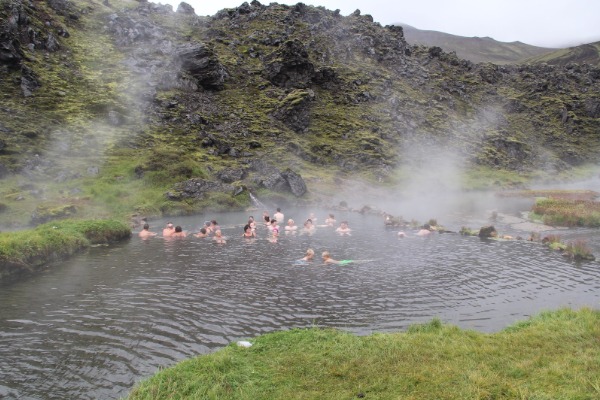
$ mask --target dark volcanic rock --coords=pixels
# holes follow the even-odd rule
[[[272,116],[279,120],[296,132],[302,132],[310,125],[310,102],[314,99],[315,95],[312,90],[302,90],[298,89],[293,91],[284,99],[273,113]]]
[[[174,191],[166,193],[166,197],[171,200],[182,200],[187,198],[194,199],[201,199],[205,196],[207,192],[212,192],[233,193],[235,189],[232,185],[219,182],[208,181],[200,178],[196,178],[175,184],[173,188]]]
[[[257,172],[259,176],[255,180],[257,183],[267,189],[277,192],[294,194],[296,197],[300,197],[306,193],[307,187],[304,181],[300,175],[289,168],[282,172],[277,168],[270,165],[262,161],[255,161],[250,164],[251,170]]]
[[[481,238],[490,238],[497,237],[497,232],[494,226],[483,226],[485,227],[481,227],[478,236]]]
[[[218,90],[222,89],[227,75],[225,68],[220,64],[216,55],[206,44],[200,43],[181,46],[176,53],[181,63],[181,69],[189,74],[196,79],[199,85],[205,89],[214,90]]]
[[[301,197],[307,192],[307,188],[306,184],[301,176],[297,173],[288,168],[281,174],[285,179],[290,187],[290,191],[297,197]]]
[[[27,67],[23,67],[22,70],[21,85],[21,89],[24,96],[28,97],[32,96],[34,91],[38,89],[41,85],[39,82],[37,77],[33,71]]]
[[[246,174],[245,170],[240,168],[234,169],[230,169],[228,168],[218,172],[217,175],[218,179],[225,183],[231,183],[242,180]]]
[[[315,68],[312,62],[309,60],[308,53],[303,43],[298,40],[290,40],[274,52],[264,58],[265,65],[263,73],[264,77],[275,85],[287,88],[307,88],[309,85],[315,72]]]
[[[176,12],[181,14],[194,15],[195,15],[195,11],[193,7],[189,4],[185,2],[181,2],[178,6]]]

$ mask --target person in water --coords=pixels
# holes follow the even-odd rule
[[[314,258],[314,254],[315,254],[313,249],[309,248],[308,250],[307,248],[306,255],[299,261],[306,261],[304,262],[312,261]]]
[[[138,235],[140,238],[144,238],[153,237],[157,235],[157,233],[149,231],[149,224],[144,224],[143,227],[142,231],[140,231]]]
[[[431,226],[428,224],[424,224],[422,228],[422,229],[417,232],[417,236],[421,236],[424,237],[429,236],[432,232]]]
[[[220,229],[215,231],[213,239],[215,243],[221,244],[225,244],[226,242],[225,236],[224,238],[222,235],[222,233]]]
[[[263,214],[263,221],[266,226],[268,226],[270,225],[270,221],[271,219],[269,213],[266,211],[264,211]]]
[[[162,233],[163,237],[168,237],[172,236],[175,232],[175,228],[172,222],[168,222]]]
[[[281,208],[277,208],[276,211],[273,216],[273,219],[277,219],[275,220],[284,222],[284,215],[281,211]]]
[[[183,231],[181,226],[176,226],[175,229],[174,233],[170,236],[172,237],[179,238],[184,238],[187,236],[186,232]]]
[[[336,222],[334,214],[330,213],[326,219],[325,220],[325,225],[329,227],[333,227],[334,226]]]
[[[251,227],[252,231],[255,231],[256,229],[256,224],[255,220],[253,216],[249,216],[249,218],[247,224],[248,225]]]
[[[295,223],[293,219],[289,219],[287,222],[287,224],[284,229],[287,232],[285,233],[290,233],[295,231],[299,228],[295,225]]]
[[[255,232],[249,224],[248,224],[244,226],[244,231],[242,235],[242,237],[247,238],[256,238],[256,236]]]
[[[206,228],[202,227],[199,232],[193,235],[196,237],[203,238],[208,237],[208,233]]]
[[[271,224],[270,222],[269,228],[270,232],[275,236],[277,236],[279,233],[279,227],[276,219],[271,219]]]
[[[314,232],[315,228],[311,219],[307,219],[304,223],[302,231],[305,233],[311,234]]]
[[[322,259],[325,265],[326,264],[339,264],[339,261],[335,260],[336,259],[331,258],[330,254],[328,251],[324,251],[322,254]]]
[[[336,260],[332,259],[328,251],[324,251],[322,254],[322,257],[324,264],[346,265],[353,262],[353,260]]]
[[[343,221],[339,224],[341,225],[336,229],[336,232],[342,235],[350,235],[351,230],[348,225],[348,223],[347,221]]]

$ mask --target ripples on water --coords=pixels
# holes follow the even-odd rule
[[[7,398],[117,398],[126,394],[136,382],[177,361],[225,346],[232,341],[292,327],[327,326],[362,334],[400,330],[435,317],[465,328],[491,332],[543,310],[567,306],[599,306],[600,270],[598,262],[576,265],[538,245],[524,241],[486,241],[454,234],[437,234],[425,239],[413,235],[399,240],[395,231],[385,229],[380,218],[350,214],[337,217],[349,219],[354,230],[352,236],[338,237],[331,228],[318,228],[314,235],[282,235],[276,244],[267,241],[264,227],[256,240],[241,239],[242,227],[232,225],[245,221],[246,215],[233,213],[220,216],[224,234],[230,237],[226,245],[213,244],[210,239],[190,238],[175,240],[133,238],[130,242],[112,247],[99,247],[34,276],[0,287],[0,336],[0,396]],[[318,254],[328,249],[334,258],[360,260],[347,266],[324,266],[318,261],[308,265],[294,265],[309,246]],[[192,231],[204,222],[191,217],[174,222]],[[159,231],[163,222],[156,222],[152,230]],[[292,215],[298,222],[304,218]]]

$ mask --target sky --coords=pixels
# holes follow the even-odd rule
[[[502,42],[518,41],[532,45],[543,47],[569,47],[591,42],[600,41],[600,0],[414,0],[410,1],[398,0],[302,0],[304,4],[324,7],[331,10],[339,9],[344,17],[359,9],[363,14],[369,14],[383,26],[401,22],[422,30],[433,30],[468,37],[489,37]],[[186,0],[200,16],[213,15],[222,9],[239,7],[244,0]],[[176,10],[181,0],[150,0],[156,3],[169,4]],[[297,4],[298,0],[291,1],[281,0],[276,3],[292,5]],[[259,1],[264,5],[270,4],[271,0]]]

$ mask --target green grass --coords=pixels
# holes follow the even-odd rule
[[[600,227],[600,202],[587,200],[552,198],[538,200],[531,210],[534,214],[540,216],[544,224],[556,226],[577,227]]]
[[[484,334],[443,324],[437,318],[427,324],[414,326],[402,333],[360,336],[329,329],[297,329],[260,336],[252,340],[253,346],[246,349],[233,344],[215,353],[190,359],[162,371],[137,386],[129,395],[128,400],[145,399],[348,399],[356,398],[383,399],[594,399],[600,398],[600,311],[588,309],[576,311],[565,309],[553,312],[546,312],[494,334]]]
[[[55,260],[67,257],[91,245],[108,243],[131,237],[131,230],[124,222],[113,220],[64,220],[62,221],[55,221],[40,225],[34,229],[14,232],[6,232],[0,233],[0,277],[17,273],[21,270],[29,270]]]

